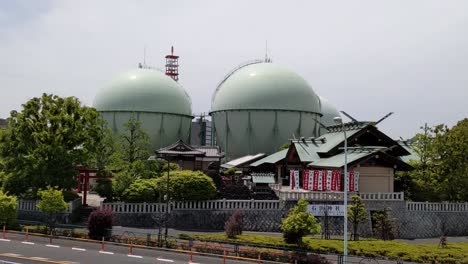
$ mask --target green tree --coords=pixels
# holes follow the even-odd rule
[[[105,197],[108,201],[112,201],[112,182],[111,180],[113,164],[115,164],[117,155],[115,155],[116,149],[116,144],[111,130],[107,127],[107,123],[104,119],[100,119],[99,122],[100,129],[99,132],[100,141],[96,142],[95,151],[92,155],[91,163],[88,166],[97,170],[96,175],[99,177],[97,181],[97,185],[94,189],[101,197]]]
[[[147,160],[149,156],[149,152],[148,150],[150,147],[149,138],[147,134],[143,130],[141,126],[141,122],[132,115],[132,116],[126,124],[124,124],[125,131],[123,134],[119,135],[120,139],[119,144],[119,151],[121,154],[121,159],[131,164],[138,160]]]
[[[73,97],[62,98],[54,95],[43,94],[41,98],[34,98],[23,104],[20,112],[12,111],[8,121],[9,127],[0,133],[0,155],[3,160],[4,170],[6,177],[3,188],[14,195],[24,195],[30,189],[34,195],[39,188],[44,188],[49,185],[67,189],[74,187],[76,183],[75,177],[77,173],[75,165],[86,164],[89,160],[90,156],[95,150],[96,141],[100,140],[99,133],[100,129],[98,122],[100,115],[95,109],[83,106],[77,98]]]
[[[441,200],[456,201],[468,201],[468,192],[466,191],[468,188],[468,117],[456,123],[458,124],[450,129],[446,127],[441,128],[442,133],[438,133],[434,141],[434,148],[436,153],[435,168],[438,175],[439,190],[441,195]]]
[[[41,188],[38,192],[39,200],[37,207],[40,211],[48,215],[48,221],[47,219],[48,225],[49,233],[52,234],[55,227],[56,219],[57,214],[64,212],[68,208],[68,204],[64,200],[63,193],[56,187],[47,186],[47,189],[42,190]]]
[[[293,243],[302,244],[302,238],[310,234],[319,234],[321,230],[320,224],[318,223],[316,219],[311,213],[307,212],[307,208],[308,202],[303,199],[298,201],[297,205],[290,210],[288,216],[282,220],[281,227],[280,225],[286,243]]]
[[[352,236],[354,240],[359,240],[358,228],[359,224],[364,222],[368,219],[367,214],[367,212],[364,204],[361,199],[359,195],[353,195],[352,198],[352,204],[348,206],[348,219],[352,224],[353,228],[353,232]]]
[[[16,218],[17,201],[16,197],[12,196],[10,196],[0,190],[0,225],[4,225],[11,224]]]
[[[290,142],[286,143],[285,143],[281,145],[278,149],[278,151],[285,150],[285,149],[289,149],[290,143]]]
[[[385,208],[385,209],[375,212],[372,217],[375,223],[374,230],[374,234],[378,236],[380,239],[385,240],[393,240],[394,238],[393,230],[394,228],[394,223],[395,219],[389,215],[391,210],[390,208]]]
[[[183,171],[171,171],[169,179],[169,193],[170,199],[178,201],[193,200],[209,200],[215,198],[217,194],[217,190],[212,179],[206,175],[199,171],[181,170]],[[156,185],[163,189],[157,191],[166,194],[167,179],[165,175],[156,179]]]
[[[409,172],[400,172],[396,174],[396,186],[402,188],[407,198],[417,201],[464,201],[468,200],[468,193],[465,191],[468,187],[468,119],[465,118],[450,129],[444,125],[439,125],[432,127],[422,127],[423,132],[416,135],[412,140],[411,146],[419,158],[409,162],[415,169]]]

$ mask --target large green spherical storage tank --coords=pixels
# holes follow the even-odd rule
[[[322,114],[321,118],[321,122],[325,127],[337,125],[336,124],[334,120],[335,117],[340,117],[340,114],[334,105],[333,105],[325,98],[321,96],[319,96],[320,102],[321,114]],[[320,134],[324,134],[328,131],[325,128],[321,127],[320,130]]]
[[[319,126],[317,122],[320,118],[320,104],[319,99],[310,86],[302,77],[287,68],[271,63],[262,62],[245,65],[234,71],[223,80],[214,93],[212,101],[211,114],[215,129],[217,144],[225,151],[227,160],[250,154],[263,153],[270,154],[276,152],[279,147],[293,137],[308,136],[319,136]]]
[[[133,115],[141,122],[143,130],[147,133],[150,139],[151,150],[155,150],[166,146],[175,142],[180,139],[188,143],[192,118],[191,99],[182,86],[172,79],[161,72],[153,69],[139,68],[123,73],[115,79],[106,87],[99,92],[95,97],[94,106],[100,113],[114,133],[119,134],[124,132],[124,125]]]

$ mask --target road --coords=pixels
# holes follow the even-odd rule
[[[143,263],[147,264],[152,263],[172,263],[177,264],[186,263],[190,263],[188,254],[167,251],[155,249],[133,248],[133,255],[129,255],[129,248],[122,246],[106,244],[103,252],[101,250],[101,245],[98,243],[61,239],[56,239],[50,245],[48,238],[42,237],[30,236],[26,244],[24,241],[25,235],[8,233],[7,240],[0,239],[0,264],[4,261],[8,261],[15,264],[32,263],[53,263],[60,264],[83,263],[114,263],[118,264],[129,263],[134,263],[138,264]],[[222,258],[208,256],[192,255],[192,263],[214,264],[223,263]],[[245,264],[249,262],[240,260],[227,259],[226,264]]]

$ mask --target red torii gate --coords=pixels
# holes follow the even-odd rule
[[[83,206],[87,206],[87,194],[89,187],[89,179],[92,178],[100,178],[96,175],[97,169],[93,169],[84,167],[78,167],[79,174],[77,180],[77,191],[79,192],[83,191],[83,193],[82,202]]]

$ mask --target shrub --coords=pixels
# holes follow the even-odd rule
[[[4,193],[0,190],[0,225],[6,225],[15,222],[16,218],[17,201],[16,197],[7,195],[8,194]]]
[[[124,191],[123,195],[122,200],[126,202],[132,202],[136,203],[147,202],[156,202],[157,197],[156,184],[154,179],[139,179],[134,182]]]
[[[225,224],[225,232],[228,238],[235,238],[237,235],[241,235],[243,230],[243,216],[241,212],[239,211],[235,211],[231,216],[227,222]]]
[[[179,201],[192,200],[209,200],[215,198],[217,194],[217,191],[212,179],[201,172],[197,171],[181,170],[183,171],[171,171],[170,174],[169,186],[170,196],[171,199]],[[165,193],[166,183],[167,179],[165,175],[161,177],[156,179],[156,186],[160,186],[162,193]]]
[[[113,221],[113,214],[111,210],[103,210],[99,209],[92,212],[88,219],[88,232],[89,230],[88,236],[92,239],[99,240],[103,237],[107,240],[110,236],[109,230],[112,229]]]
[[[99,196],[104,197],[108,200],[112,200],[112,180],[108,178],[100,178],[97,180],[97,184],[94,189],[94,190]]]
[[[37,205],[38,209],[42,212],[48,215],[47,222],[49,229],[51,235],[55,228],[56,219],[56,215],[63,212],[68,208],[68,204],[64,201],[64,197],[62,191],[58,190],[58,187],[54,187],[48,186],[47,189],[38,191],[38,195],[40,199]]]
[[[391,209],[389,208],[385,208],[385,209],[377,211],[373,216],[375,223],[374,233],[378,235],[380,239],[385,240],[392,240],[394,239],[393,230],[394,218],[391,217],[389,213]]]
[[[69,202],[74,200],[80,197],[79,196],[77,193],[70,191],[62,191],[64,199],[65,202]]]
[[[252,197],[251,193],[248,187],[242,184],[238,185],[227,185],[221,190],[221,194],[222,198],[229,199],[237,199],[244,200],[251,199]]]
[[[302,240],[302,237],[311,234],[317,234],[321,232],[320,224],[318,223],[313,215],[307,212],[307,201],[302,199],[298,201],[296,206],[291,209],[288,216],[282,220],[281,228],[285,242],[290,243],[294,243],[301,244]]]

